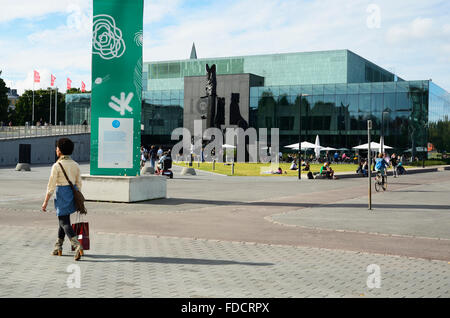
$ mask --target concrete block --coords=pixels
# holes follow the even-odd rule
[[[31,171],[30,164],[24,163],[18,163],[16,166],[15,170],[18,171]]]
[[[195,176],[196,174],[196,172],[194,168],[190,168],[187,167],[183,168],[183,169],[181,173],[181,175],[191,175]]]
[[[167,178],[160,176],[121,177],[117,176],[100,176],[82,175],[82,193],[87,201],[117,202],[124,203],[128,203],[145,201],[157,199],[163,199],[167,197]]]

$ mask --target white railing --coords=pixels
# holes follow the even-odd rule
[[[15,126],[11,127],[7,126],[0,127],[0,140],[5,139],[30,138],[37,137],[53,136],[66,135],[79,134],[90,133],[91,127],[88,125],[62,125],[60,126]]]

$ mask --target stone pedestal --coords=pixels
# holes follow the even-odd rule
[[[191,175],[195,176],[196,174],[196,172],[194,168],[190,168],[184,167],[181,173],[181,175],[185,176],[183,175]]]
[[[18,163],[16,166],[15,170],[18,171],[31,171],[30,164],[26,163]]]
[[[167,194],[167,178],[160,176],[121,177],[115,176],[100,176],[82,175],[82,193],[87,201],[96,201],[109,202],[128,203],[145,201],[166,198]]]

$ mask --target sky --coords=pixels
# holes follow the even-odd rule
[[[144,62],[189,58],[192,43],[195,42],[198,58],[204,58],[328,50],[348,49],[407,80],[430,80],[450,92],[450,1],[430,0],[368,0],[217,0],[213,1],[197,0],[144,0]],[[40,71],[41,81],[35,88],[47,88],[50,84],[50,73],[56,76],[56,85],[65,90],[67,77],[71,78],[73,87],[80,87],[83,80],[87,89],[91,89],[91,50],[92,0],[0,0],[0,69],[7,86],[18,89],[19,93],[33,88],[33,70]]]

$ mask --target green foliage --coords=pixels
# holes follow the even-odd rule
[[[449,165],[450,163],[450,159],[443,159],[439,160],[425,160],[425,165],[426,167],[440,165]],[[421,160],[408,164],[411,166],[416,167],[422,167],[423,164]]]
[[[8,120],[8,109],[9,103],[7,95],[8,89],[6,88],[6,84],[3,79],[0,78],[0,121],[2,121],[6,123]],[[0,74],[1,76],[1,72],[0,70]]]
[[[19,98],[16,104],[16,109],[13,121],[15,125],[25,125],[25,122],[31,122],[32,118],[33,90],[26,90]],[[42,118],[44,122],[49,122],[50,114],[50,90],[41,90],[34,91],[35,101],[35,116],[34,114],[35,123],[34,124]],[[64,94],[58,93],[58,112],[57,117],[58,121],[65,121],[65,98]],[[51,110],[52,124],[54,121],[55,97],[53,89],[51,97]]]
[[[441,153],[450,151],[450,122],[447,117],[443,119],[445,120],[441,120],[435,123],[429,123],[429,138],[430,142],[434,145],[437,151]]]

